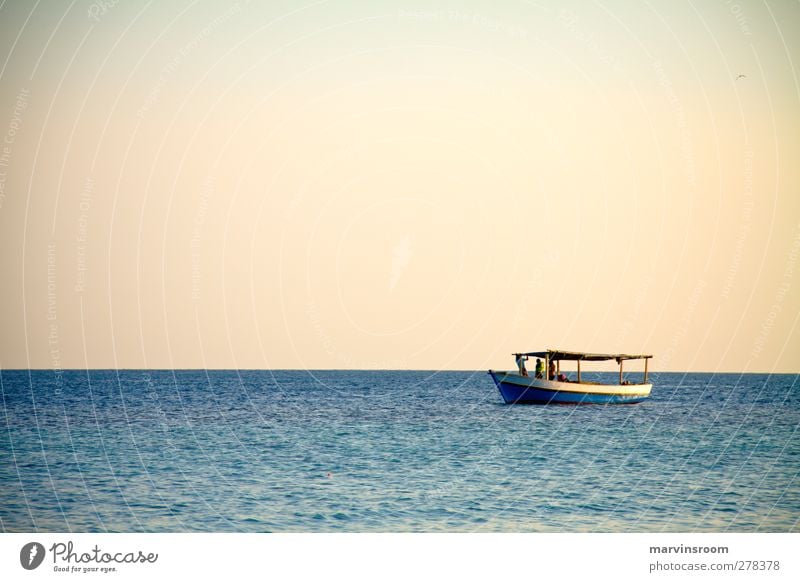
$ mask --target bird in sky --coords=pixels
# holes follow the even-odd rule
[[[739,74],[736,78],[736,80],[743,79],[741,78],[746,78],[746,75],[742,74]]]

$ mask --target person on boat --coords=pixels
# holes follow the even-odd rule
[[[544,365],[541,359],[537,357],[536,362],[535,373],[535,377],[539,379],[542,379],[544,374]]]
[[[528,376],[528,374],[525,365],[525,361],[529,358],[522,354],[516,354],[516,362],[519,369],[520,376]]]
[[[553,380],[555,379],[556,375],[556,367],[555,362],[551,360],[549,366],[549,372],[548,379],[552,381]]]
[[[558,381],[561,382],[569,382],[569,378],[563,373],[559,373],[558,376]]]

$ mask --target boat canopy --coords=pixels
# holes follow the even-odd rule
[[[520,355],[534,357],[547,358],[552,361],[558,361],[562,360],[573,361],[601,361],[616,360],[618,363],[624,360],[647,359],[654,357],[650,355],[616,354],[605,354],[567,351],[561,350],[547,350],[545,351],[512,354],[516,356]]]

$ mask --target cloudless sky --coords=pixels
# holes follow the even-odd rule
[[[653,353],[657,370],[797,372],[800,368],[800,74],[800,4],[780,1],[426,2],[27,2],[6,0],[0,14],[0,368],[306,368],[475,369],[514,367],[510,352],[545,348]]]

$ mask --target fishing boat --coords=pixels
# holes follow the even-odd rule
[[[488,370],[506,403],[515,404],[628,404],[641,402],[649,397],[653,385],[648,382],[648,363],[652,355],[604,354],[555,350],[547,350],[537,352],[513,353],[518,367],[517,371],[504,372]],[[581,376],[581,363],[606,361],[615,360],[619,366],[619,383],[605,384],[583,380]],[[632,381],[623,375],[624,361],[644,359],[644,369],[640,384]],[[573,381],[560,371],[562,361],[573,361],[577,363],[577,375]],[[542,362],[530,376],[524,362],[530,358],[536,358]]]

